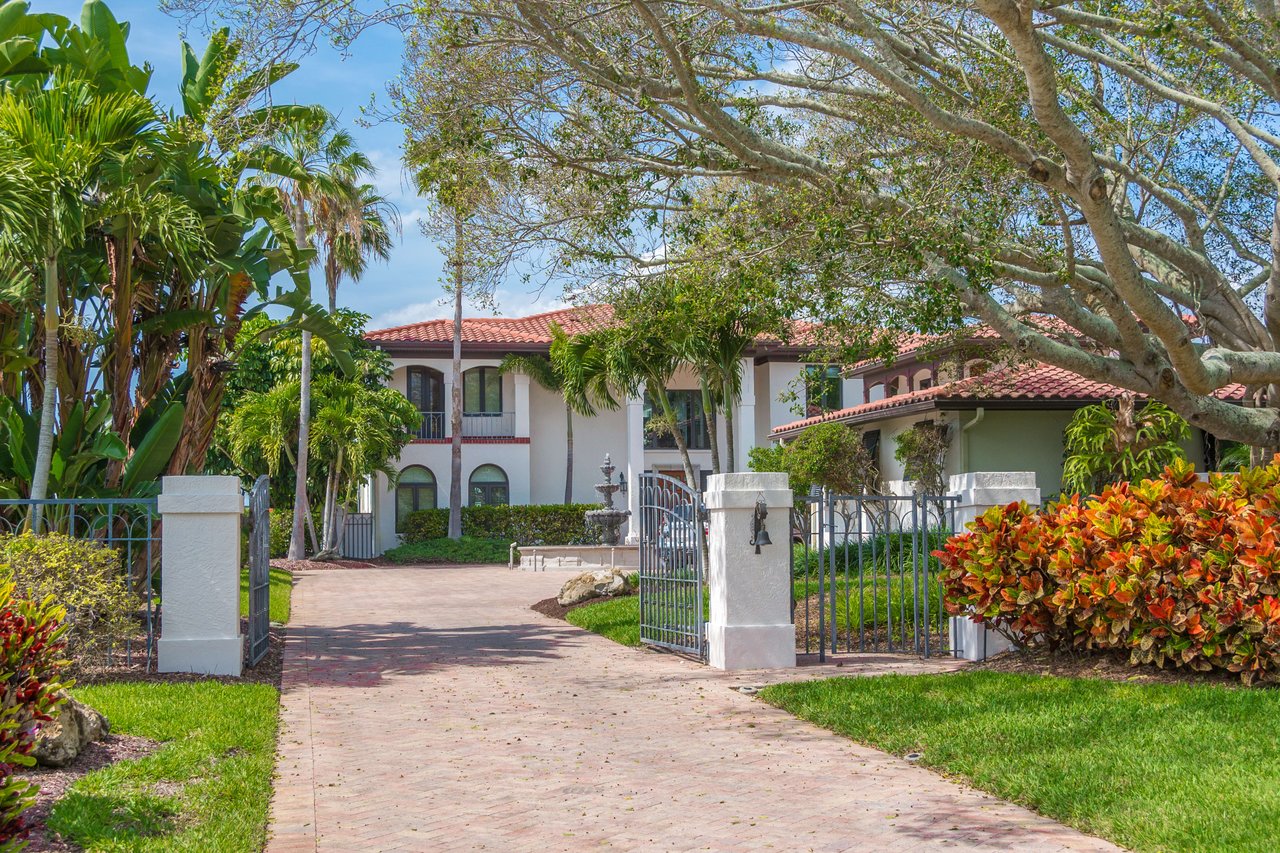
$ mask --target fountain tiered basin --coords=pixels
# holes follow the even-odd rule
[[[599,544],[590,545],[534,546],[519,546],[520,558],[518,564],[513,561],[509,567],[532,571],[560,570],[582,572],[611,568],[637,569],[639,565],[639,546],[621,544],[621,526],[630,515],[630,511],[614,507],[614,495],[623,487],[613,482],[613,474],[616,469],[607,453],[601,469],[606,481],[595,486],[602,499],[602,507],[585,512],[585,524],[598,532]]]

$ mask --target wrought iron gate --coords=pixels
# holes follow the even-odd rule
[[[340,557],[351,559],[369,559],[375,557],[374,536],[374,517],[372,513],[351,513],[346,515],[339,547]]]
[[[270,526],[269,515],[269,478],[264,474],[257,479],[250,494],[249,511],[249,624],[248,665],[255,666],[268,651],[270,622],[269,611],[270,598],[269,559]]]
[[[700,495],[683,482],[659,473],[642,473],[639,478],[639,581],[640,637],[643,643],[701,657],[705,656],[704,572],[705,518]]]
[[[817,654],[820,661],[830,652],[896,652],[927,656],[947,652],[949,640],[936,559],[930,555],[954,532],[956,495],[843,495],[817,494],[799,498],[793,512],[791,600],[799,654]]]

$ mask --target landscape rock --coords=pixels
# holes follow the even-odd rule
[[[41,726],[32,754],[39,765],[49,767],[64,767],[72,763],[87,744],[99,740],[109,733],[110,728],[108,719],[95,709],[68,696],[60,707],[57,717]]]
[[[594,598],[618,594],[625,591],[627,585],[626,574],[618,569],[601,569],[576,575],[563,585],[557,598],[558,603],[562,606],[570,606]]]

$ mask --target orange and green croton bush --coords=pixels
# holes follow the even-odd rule
[[[1189,464],[1177,462],[1156,479],[1116,485],[1089,499],[1072,498],[1038,512],[1021,503],[991,509],[939,550],[947,611],[967,614],[1023,644],[1043,644],[1051,648],[1128,649],[1132,663],[1182,666],[1201,671],[1219,668],[1239,673],[1244,683],[1280,682],[1280,458],[1268,466],[1228,475],[1212,475],[1208,483],[1198,480]]]

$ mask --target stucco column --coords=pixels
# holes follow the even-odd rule
[[[158,643],[158,668],[160,672],[189,672],[214,675],[240,676],[244,648],[240,631],[240,560],[241,526],[244,504],[238,478],[231,476],[165,476],[157,506],[162,516],[162,633]]]
[[[786,473],[733,473],[710,476],[704,502],[709,515],[709,564],[708,568],[709,620],[707,628],[708,662],[713,668],[729,670],[795,667],[795,632],[790,613],[790,515],[793,498]],[[761,546],[759,555],[751,543],[753,517],[757,500],[762,498],[768,510],[766,525],[774,544]]]
[[[748,471],[749,453],[756,443],[755,407],[756,403],[754,359],[744,358],[739,361],[742,377],[741,391],[735,415],[736,419],[736,449],[735,470],[741,472]]]
[[[640,515],[640,475],[645,470],[644,449],[643,387],[636,396],[628,396],[626,403],[626,461],[625,466],[628,488],[626,499],[630,514],[627,524],[626,543],[636,543],[639,537],[638,522]]]
[[[516,372],[514,376],[514,436],[527,439],[530,435],[530,377],[526,374]]]
[[[949,480],[949,492],[959,496],[954,520],[956,533],[964,532],[967,525],[992,507],[1022,501],[1034,506],[1040,505],[1041,497],[1034,472],[975,472],[952,475]],[[965,616],[952,616],[950,620],[950,641],[953,656],[975,661],[981,660],[1012,648],[1006,638]]]

